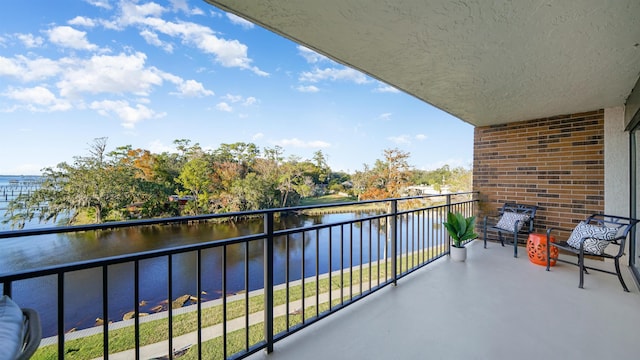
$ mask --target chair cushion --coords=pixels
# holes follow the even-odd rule
[[[495,226],[497,228],[503,229],[511,232],[515,230],[519,232],[522,228],[525,222],[529,220],[530,216],[528,214],[505,211],[498,222]],[[517,229],[516,226],[516,221],[517,223]]]
[[[567,242],[568,245],[579,250],[580,246],[580,242],[582,238],[588,237],[584,242],[584,250],[586,252],[598,255],[602,255],[605,249],[617,235],[618,228],[614,228],[589,224],[581,221],[574,229]]]
[[[8,296],[4,295],[0,299],[0,347],[2,353],[7,356],[7,359],[12,359],[16,358],[22,349],[24,333],[23,324],[24,324],[23,313],[19,306],[12,301]],[[0,356],[0,358],[5,359],[4,357]]]

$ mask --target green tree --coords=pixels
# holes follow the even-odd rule
[[[278,192],[273,183],[255,173],[250,173],[245,178],[234,181],[231,191],[235,204],[233,211],[245,211],[256,210],[274,207],[277,205],[277,198]]]
[[[11,204],[13,222],[12,226],[23,227],[25,221],[32,219],[37,212],[40,220],[51,220],[56,221],[60,215],[69,215],[68,223],[72,225],[81,214],[90,215],[95,223],[102,223],[107,215],[123,216],[121,212],[132,202],[138,191],[135,179],[135,169],[130,166],[119,157],[118,152],[111,154],[106,153],[107,138],[97,138],[89,147],[89,156],[75,158],[73,164],[63,162],[52,168],[43,169],[43,181],[41,187],[29,196],[28,200],[23,198],[18,200],[23,204]]]
[[[183,186],[185,190],[189,192],[194,198],[195,205],[193,211],[198,215],[202,209],[209,209],[209,198],[210,190],[213,184],[212,179],[212,169],[209,163],[205,159],[204,157],[195,157],[186,163],[176,181]]]
[[[317,150],[319,151],[314,152],[313,161],[316,168],[316,179],[319,184],[325,184],[328,182],[331,171],[330,167],[328,166],[326,157],[321,150]]]
[[[455,192],[472,191],[472,170],[461,167],[457,167],[452,170],[452,174],[449,178],[448,183],[451,192]]]
[[[361,195],[362,199],[379,199],[400,197],[404,188],[408,185],[409,177],[411,173],[410,168],[407,162],[410,154],[396,148],[394,149],[384,149],[384,160],[377,159],[372,170],[362,174],[363,178],[361,181],[365,188]]]

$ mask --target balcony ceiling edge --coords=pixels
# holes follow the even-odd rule
[[[204,0],[209,3],[244,18],[320,53],[340,63],[361,71],[476,126],[484,126],[586,111],[623,105],[640,74],[640,1],[603,2],[595,0],[580,2],[492,2],[467,0],[453,3],[445,0],[400,2],[386,0],[264,1],[242,0]]]

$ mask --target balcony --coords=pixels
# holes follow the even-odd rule
[[[179,358],[181,348],[186,352],[185,358],[369,358],[537,358],[549,352],[553,358],[603,357],[632,358],[633,330],[640,322],[638,290],[632,286],[632,294],[623,292],[615,277],[594,272],[586,276],[585,289],[577,289],[577,268],[560,263],[550,271],[530,263],[526,257],[512,258],[511,248],[492,243],[484,250],[480,241],[469,242],[469,258],[465,264],[449,261],[447,238],[440,224],[448,210],[464,212],[467,216],[477,212],[477,199],[462,194],[447,196],[445,204],[425,207],[402,200],[387,200],[390,211],[342,222],[273,230],[273,211],[256,212],[264,218],[264,232],[230,239],[70,264],[64,264],[0,275],[4,293],[24,298],[22,283],[35,280],[53,286],[57,304],[52,317],[57,335],[45,337],[35,358],[77,358],[144,359],[160,357]],[[123,268],[135,279],[129,306],[134,309],[133,319],[108,323],[68,333],[69,313],[74,312],[68,289],[84,271],[95,280],[99,313],[106,320],[120,317],[113,308],[114,300],[123,290],[110,279]],[[168,264],[162,285],[167,299],[175,299],[177,282],[196,281],[198,289],[195,304],[184,307],[167,306],[157,313],[141,318],[143,288],[139,282],[151,261]],[[243,291],[211,301],[204,301],[207,277],[221,278],[221,294],[227,294],[233,277],[242,279]],[[241,254],[238,267],[213,273],[205,258],[215,252],[224,264],[233,259],[233,246],[240,246]],[[180,278],[175,269],[182,266],[183,255],[192,258],[197,269],[195,278]],[[264,279],[256,291],[249,287],[249,277],[258,261],[249,254],[258,251],[260,277]],[[88,307],[80,310],[85,318],[92,316]],[[13,237],[22,232],[2,233],[0,237]],[[128,335],[130,346],[117,344]],[[146,221],[155,224],[170,222],[166,219]],[[592,340],[594,330],[607,330]],[[87,351],[89,337],[95,349]],[[275,350],[267,357],[262,349]],[[294,260],[295,247],[301,257]],[[114,224],[125,228],[132,224]]]
[[[448,253],[449,243],[442,223],[448,211],[462,212],[467,217],[477,212],[477,193],[460,193],[441,196],[405,198],[211,215],[2,232],[0,239],[18,239],[8,243],[5,259],[17,267],[0,275],[3,292],[25,307],[35,308],[41,314],[44,337],[34,358],[137,358],[174,357],[174,350],[184,349],[188,357],[225,358],[246,357],[262,349],[271,349],[274,343],[382,289]],[[166,246],[82,259],[70,258],[60,262],[56,257],[88,250],[83,244],[97,248],[119,247],[113,235],[128,243],[160,242]],[[329,208],[323,212],[349,214],[299,217],[291,214],[317,211],[318,207]],[[228,220],[252,218],[230,236]],[[196,242],[165,248],[177,238],[183,239],[198,233]],[[77,243],[61,253],[59,245],[73,240]],[[67,240],[56,236],[69,232],[73,237]],[[347,205],[348,210],[335,209]],[[32,266],[23,266],[33,259]]]

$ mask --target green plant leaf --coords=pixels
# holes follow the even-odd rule
[[[461,213],[457,213],[454,215],[459,225],[458,236],[461,237],[467,232],[467,224],[466,220],[462,214]]]
[[[448,232],[451,237],[453,242],[453,246],[457,247],[461,247],[461,242],[479,237],[474,231],[476,218],[475,216],[470,216],[469,218],[465,218],[461,213],[455,213],[449,212],[447,215],[447,221],[443,223]]]

